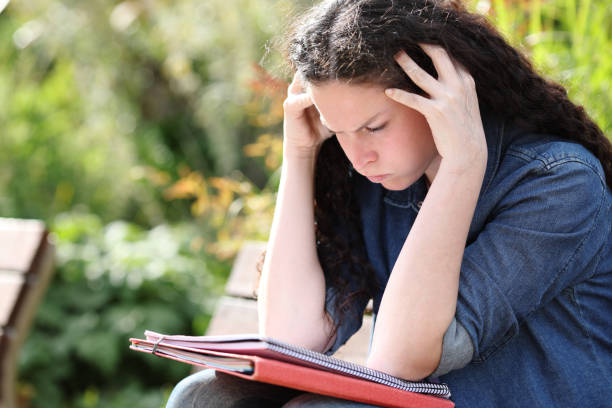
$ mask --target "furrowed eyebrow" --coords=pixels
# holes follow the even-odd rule
[[[377,113],[360,126],[360,127],[353,131],[354,133],[358,132],[372,123],[379,116],[386,111],[382,111]],[[327,124],[323,118],[324,117],[321,117],[321,121],[324,126],[332,133],[344,133],[342,132],[337,132],[329,128],[328,124]]]

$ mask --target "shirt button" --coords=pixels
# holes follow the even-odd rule
[[[418,201],[417,203],[417,207],[420,208],[421,208],[421,207],[423,203],[423,201]]]

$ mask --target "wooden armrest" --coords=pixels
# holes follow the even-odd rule
[[[15,386],[17,363],[20,348],[27,334],[39,303],[48,285],[53,269],[54,246],[49,240],[48,233],[43,223],[35,220],[21,220],[0,218],[0,407],[7,408],[15,408]]]

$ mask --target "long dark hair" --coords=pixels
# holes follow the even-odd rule
[[[419,43],[440,45],[473,76],[480,105],[527,131],[550,134],[581,143],[602,162],[608,186],[612,189],[612,147],[607,138],[581,107],[570,101],[564,88],[539,76],[527,58],[507,43],[482,15],[469,13],[458,1],[426,0],[327,0],[310,10],[297,21],[287,43],[288,59],[293,69],[300,72],[309,83],[319,84],[332,80],[354,83],[372,83],[387,87],[396,87],[424,94],[401,69],[392,56],[403,49],[424,69],[436,77],[431,59],[418,47]],[[367,260],[354,255],[350,248],[356,249],[355,253],[365,254],[359,228],[359,213],[349,185],[350,165],[333,137],[326,142],[319,153],[315,174],[315,214],[318,251],[328,284],[339,290],[344,295],[336,297],[336,309],[341,316],[348,298],[372,296],[376,292],[374,273]],[[357,283],[359,290],[348,293],[347,279]],[[340,234],[333,228],[340,223],[344,233]]]

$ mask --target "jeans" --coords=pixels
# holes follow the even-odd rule
[[[167,403],[166,408],[267,408],[303,408],[320,408],[324,407],[343,408],[376,408],[370,405],[313,394],[263,383],[246,380],[212,370],[203,370],[184,379],[174,388]]]

